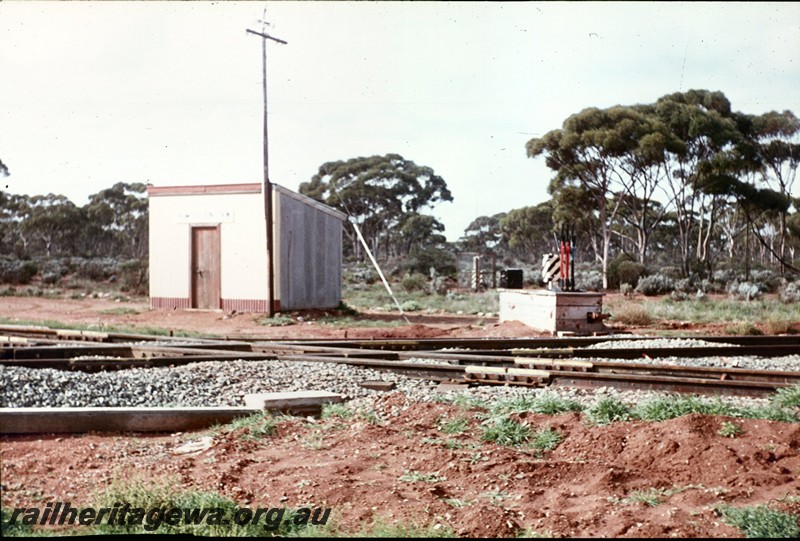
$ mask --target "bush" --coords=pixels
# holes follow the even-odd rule
[[[780,299],[783,303],[800,303],[800,282],[790,282],[781,290],[779,295]]]
[[[620,285],[623,281],[620,275],[620,266],[624,263],[635,263],[635,260],[627,254],[623,253],[618,256],[608,264],[607,272],[608,274],[608,289],[619,289]]]
[[[419,274],[415,273],[409,273],[403,278],[401,282],[401,286],[406,292],[421,291],[426,289],[428,284],[428,280],[423,276]]]
[[[576,269],[575,276],[576,288],[588,291],[603,291],[602,272],[595,270],[580,270]]]
[[[626,260],[619,263],[617,270],[618,279],[620,284],[629,284],[635,288],[645,271],[645,267],[640,263]]]
[[[771,270],[755,270],[751,272],[751,281],[756,284],[761,292],[770,293],[776,292],[783,284],[785,282],[778,274]]]
[[[75,270],[77,277],[95,282],[107,280],[118,273],[119,262],[112,258],[98,258],[94,259],[83,259],[78,261]]]
[[[8,258],[2,258],[0,261],[0,282],[5,284],[24,285],[29,284],[33,278],[39,271],[38,265],[34,262],[29,260],[20,260]]]
[[[129,260],[122,264],[120,268],[122,283],[122,290],[135,295],[148,295],[148,262],[145,260]]]
[[[728,286],[727,290],[730,296],[736,299],[749,301],[760,297],[761,292],[758,285],[748,282],[733,282]]]
[[[635,289],[635,292],[648,296],[659,295],[669,293],[674,290],[674,281],[669,277],[658,274],[653,275],[642,278]]]

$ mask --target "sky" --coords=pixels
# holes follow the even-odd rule
[[[94,194],[119,182],[148,182],[157,186],[259,182],[263,179],[263,110],[261,39],[245,29],[260,30],[265,7],[268,33],[288,43],[268,43],[269,174],[271,181],[296,191],[325,162],[393,153],[430,168],[445,180],[454,199],[428,210],[445,225],[448,240],[457,240],[473,219],[544,202],[552,173],[541,158],[526,157],[525,142],[560,127],[567,117],[585,108],[650,103],[667,94],[696,88],[724,92],[735,110],[751,114],[789,110],[800,116],[800,3],[757,2],[294,2],[104,1],[62,2],[0,0],[0,156],[11,175],[0,180],[0,189],[16,194],[63,194],[80,207]]]

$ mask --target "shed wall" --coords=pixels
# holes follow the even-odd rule
[[[236,304],[257,305],[260,300],[264,306],[268,297],[266,245],[261,194],[238,193],[232,194],[176,195],[151,197],[149,201],[150,252],[149,261],[151,304],[155,307],[188,308],[191,294],[191,227],[203,225],[220,225],[221,295],[224,304],[219,308],[234,309]]]
[[[275,266],[281,310],[317,308],[335,308],[341,301],[342,257],[342,217],[336,213],[324,211],[282,191],[276,191],[275,201],[277,249]]]

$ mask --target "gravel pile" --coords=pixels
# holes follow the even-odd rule
[[[71,407],[150,406],[244,406],[243,395],[253,393],[310,390],[325,390],[342,394],[348,399],[368,396],[381,392],[362,388],[359,384],[365,381],[393,381],[397,390],[415,395],[427,393],[435,387],[435,383],[415,380],[399,375],[340,364],[274,361],[228,361],[224,362],[203,362],[171,368],[139,368],[127,370],[91,373],[0,366],[0,407],[22,407],[67,406]]]

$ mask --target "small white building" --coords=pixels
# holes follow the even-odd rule
[[[158,309],[216,309],[244,312],[268,312],[269,286],[264,200],[261,183],[224,185],[148,187],[149,209],[149,278],[151,307]],[[273,267],[275,274],[274,311],[337,307],[341,300],[342,246],[342,224],[347,215],[311,199],[273,183]]]

